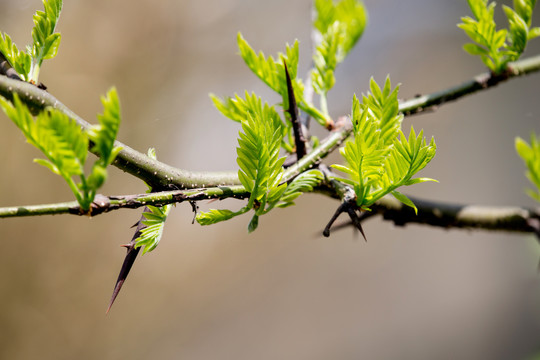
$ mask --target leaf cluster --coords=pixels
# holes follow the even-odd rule
[[[282,99],[281,107],[285,109],[288,109],[288,92],[285,74],[285,65],[287,66],[299,108],[311,116],[322,125],[326,126],[330,120],[314,106],[305,99],[304,94],[304,85],[301,79],[297,78],[299,55],[299,44],[296,39],[292,47],[287,43],[285,54],[279,53],[276,57],[270,56],[266,57],[263,52],[256,53],[255,51],[244,38],[240,32],[237,37],[238,46],[241,56],[246,64],[255,75],[274,91],[280,95]],[[225,101],[221,101],[222,104],[227,104],[231,98],[227,98]],[[218,98],[214,97],[213,100],[216,105]],[[223,107],[217,106],[220,111]]]
[[[13,103],[0,96],[0,105],[6,114],[23,133],[27,141],[42,152],[46,159],[38,159],[34,161],[48,168],[54,173],[61,176],[66,181],[83,210],[88,211],[97,191],[103,184],[107,176],[106,166],[110,164],[121,149],[114,146],[114,140],[116,136],[120,120],[119,103],[115,88],[108,92],[107,97],[101,98],[105,111],[99,118],[100,125],[96,126],[90,131],[86,132],[74,121],[57,109],[49,108],[41,112],[34,118],[28,108],[15,93]],[[85,175],[84,170],[87,157],[87,152],[91,141],[99,157],[93,164],[90,174]],[[79,182],[76,182],[75,177],[79,177]]]
[[[532,198],[540,202],[540,139],[533,133],[531,133],[530,145],[526,141],[519,137],[516,138],[515,143],[516,151],[525,163],[527,167],[526,176],[536,188],[536,191],[531,189],[527,189],[527,194]]]
[[[314,27],[318,32],[321,39],[313,56],[314,68],[311,73],[311,78],[314,89],[319,95],[324,95],[335,85],[335,78],[334,73],[338,64],[341,63],[360,38],[364,30],[367,23],[367,13],[362,3],[354,0],[347,0],[341,1],[336,4],[331,0],[315,0],[316,17],[314,21]]]
[[[33,17],[34,26],[32,30],[32,37],[33,43],[27,46],[26,53],[19,50],[13,42],[8,34],[0,34],[0,50],[14,69],[19,73],[24,80],[37,84],[40,70],[43,60],[53,58],[57,55],[58,49],[61,39],[61,34],[55,32],[56,27],[63,5],[62,0],[43,0],[44,11],[37,11]]]
[[[412,201],[395,189],[400,187],[433,180],[428,178],[411,178],[431,161],[435,154],[436,146],[433,139],[427,144],[422,131],[417,135],[412,127],[408,137],[401,131],[401,126],[403,115],[399,113],[397,96],[399,86],[392,90],[390,81],[388,77],[382,90],[372,78],[370,84],[370,93],[363,96],[362,102],[354,95],[351,118],[354,138],[347,141],[345,146],[339,150],[346,161],[347,165],[334,164],[333,167],[349,175],[349,178],[336,178],[341,181],[352,186],[355,192],[357,205],[364,210],[368,210],[373,203],[382,197],[390,193],[403,203],[416,209]]]
[[[281,142],[283,137],[283,124],[279,115],[274,107],[262,102],[260,98],[246,93],[246,101],[240,102],[243,109],[245,118],[241,122],[242,130],[239,134],[237,153],[237,162],[240,168],[238,174],[241,184],[251,193],[248,202],[241,210],[234,212],[227,210],[213,210],[207,213],[202,213],[197,216],[197,221],[201,224],[206,225],[229,219],[253,209],[255,213],[248,228],[251,233],[258,225],[258,217],[270,211],[283,194],[287,185],[282,183],[284,157],[280,157]]]
[[[250,232],[257,228],[259,216],[267,213],[275,207],[284,207],[294,204],[294,200],[303,192],[312,190],[313,186],[322,180],[322,174],[318,171],[311,171],[300,175],[289,185],[283,181],[283,165],[285,157],[280,156],[281,145],[285,129],[282,121],[277,111],[254,94],[246,93],[245,100],[237,96],[234,100],[230,99],[230,105],[227,109],[239,109],[230,116],[241,122],[242,130],[239,134],[237,152],[237,162],[239,166],[238,176],[242,184],[250,194],[249,200],[245,206],[236,212],[229,210],[212,210],[198,214],[196,218],[201,225],[208,225],[227,220],[253,209],[254,214],[248,228]],[[222,103],[218,101],[218,105]]]
[[[513,9],[503,4],[503,8],[509,24],[508,29],[503,29],[497,30],[494,18],[495,3],[488,0],[468,0],[474,19],[470,17],[462,17],[462,22],[457,26],[463,29],[473,42],[464,45],[464,50],[473,55],[480,56],[485,65],[494,73],[498,74],[504,71],[508,63],[517,60],[525,50],[528,41],[536,37],[540,36],[540,28],[531,28],[532,14],[536,0],[513,0]]]

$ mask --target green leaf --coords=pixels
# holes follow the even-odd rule
[[[209,225],[228,220],[234,217],[242,214],[248,211],[250,209],[246,207],[241,209],[240,211],[235,212],[225,209],[221,210],[211,209],[211,211],[198,213],[195,220],[201,225]]]
[[[229,219],[253,209],[255,214],[248,228],[251,233],[257,226],[259,216],[266,213],[272,209],[282,196],[286,189],[286,184],[282,184],[284,157],[280,157],[280,147],[283,139],[284,127],[280,117],[276,110],[256,96],[246,93],[245,100],[237,96],[234,100],[223,101],[219,99],[215,100],[220,111],[229,117],[238,119],[241,123],[242,130],[239,134],[237,152],[237,162],[239,166],[238,176],[242,184],[250,194],[248,205],[236,212],[229,210],[212,210],[208,212],[199,214],[196,218],[201,225],[208,225]]]
[[[29,110],[22,102],[15,93],[13,103],[0,96],[0,104],[6,114],[24,134],[28,142],[40,150],[47,159],[35,160],[39,164],[45,166],[55,173],[63,177],[70,187],[82,207],[87,210],[92,200],[88,200],[83,192],[81,193],[73,178],[75,176],[82,176],[88,147],[88,139],[77,123],[56,109],[49,109],[40,113],[35,122]]]
[[[488,56],[489,54],[488,50],[476,44],[470,43],[463,45],[463,49],[467,52],[472,55],[484,56]]]
[[[304,172],[298,175],[286,188],[282,195],[279,199],[280,203],[276,206],[281,207],[285,207],[289,206],[294,205],[294,200],[304,192],[311,192],[315,186],[319,185],[322,181],[324,179],[324,175],[318,170],[313,169]]]
[[[316,16],[313,25],[320,33],[324,37],[332,27],[336,27],[332,30],[338,34],[336,47],[337,51],[335,55],[338,62],[342,61],[360,38],[364,30],[367,23],[367,13],[361,1],[353,0],[343,0],[339,1],[334,5],[333,0],[316,0],[315,3]]]
[[[25,81],[29,81],[29,74],[30,72],[32,59],[27,53],[20,51],[17,47],[12,41],[9,35],[0,33],[0,50],[10,64],[15,70]]]
[[[120,105],[116,89],[114,87],[109,90],[106,96],[101,98],[101,101],[104,108],[103,114],[98,115],[99,125],[92,126],[92,129],[87,133],[94,144],[93,151],[96,151],[99,155],[101,164],[105,166],[110,165],[120,150],[122,148],[114,146],[120,123],[121,118],[120,111]]]
[[[302,110],[307,113],[323,126],[325,126],[330,122],[328,118],[311,104],[306,101],[303,95],[304,90],[304,86],[300,79],[297,79],[297,74],[299,55],[299,44],[296,40],[293,46],[287,45],[286,50],[286,54],[281,53],[275,58],[271,56],[267,57],[261,52],[257,54],[243,37],[241,33],[238,33],[237,40],[240,53],[247,66],[251,69],[254,74],[282,97],[282,104],[286,106],[287,104],[288,93],[285,75],[284,63],[286,63],[290,76],[298,106]]]
[[[537,201],[540,201],[540,139],[533,133],[531,133],[531,140],[529,145],[525,140],[518,137],[516,138],[515,143],[516,150],[519,155],[527,166],[526,176],[536,188],[536,191],[531,189],[526,190],[527,194]]]
[[[537,27],[530,29],[528,36],[528,40],[532,40],[533,39],[540,36],[540,27]]]
[[[33,44],[28,49],[32,59],[32,66],[28,79],[34,83],[38,82],[40,68],[44,59],[49,59],[55,57],[57,53],[61,38],[60,34],[55,32],[56,27],[62,8],[62,0],[43,0],[44,11],[37,11],[33,17],[34,25],[32,33]]]
[[[352,186],[356,194],[357,205],[366,210],[376,201],[390,192],[409,206],[403,195],[395,190],[401,186],[410,185],[432,180],[427,178],[410,179],[431,161],[435,154],[436,146],[433,139],[427,145],[422,131],[417,135],[412,127],[408,139],[400,130],[403,117],[398,111],[398,102],[397,98],[398,86],[393,90],[388,77],[382,89],[372,78],[370,84],[370,93],[364,95],[362,103],[354,96],[351,119],[353,124],[354,139],[348,140],[340,151],[348,165],[331,165],[336,169],[349,175],[349,179],[335,178]]]
[[[247,109],[245,104],[245,100],[241,98],[235,94],[234,98],[230,97],[224,98],[226,99],[221,99],[213,94],[210,94],[211,99],[213,102],[215,107],[226,117],[235,121],[240,122],[245,119]],[[248,95],[246,92],[246,98]]]
[[[417,213],[417,209],[414,203],[408,197],[403,194],[395,190],[390,193],[395,197],[395,198],[404,204],[408,206],[413,208],[415,212],[416,215]]]
[[[437,180],[430,178],[423,177],[421,178],[417,178],[411,179],[405,182],[403,185],[407,186],[425,182],[438,182]]]
[[[275,60],[273,56],[266,57],[261,51],[257,54],[243,37],[241,33],[238,33],[237,40],[240,54],[250,69],[265,83],[273,90],[282,96],[286,96],[287,92],[285,77],[285,72],[283,64],[283,59],[286,63],[292,79],[296,78],[298,63],[299,45],[297,40],[292,46],[287,45],[286,55],[279,53]]]
[[[247,116],[246,120],[242,122],[242,131],[238,140],[237,156],[237,162],[240,168],[238,175],[242,183],[251,193],[249,203],[251,208],[255,201],[262,201],[263,197],[267,197],[272,188],[279,186],[283,172],[282,165],[285,159],[279,156],[280,147],[282,139],[282,123],[279,115],[274,108],[262,103],[260,99],[250,102],[251,107],[247,112]]]
[[[148,205],[147,207],[151,212],[143,212],[143,216],[147,219],[141,221],[146,227],[141,230],[141,234],[136,241],[135,249],[144,246],[142,254],[143,255],[154,250],[157,246],[162,238],[165,222],[170,211],[173,205],[169,204],[162,207],[157,207]]]
[[[509,25],[508,29],[496,30],[496,24],[494,18],[495,2],[489,3],[488,0],[467,0],[475,19],[468,17],[462,17],[462,23],[457,26],[462,28],[474,43],[465,45],[464,48],[469,54],[480,56],[485,65],[493,72],[497,74],[505,70],[509,62],[517,60],[524,51],[529,40],[535,37],[536,33],[535,29],[530,29],[531,25],[532,13],[536,0],[515,0],[513,3],[514,9],[507,6],[503,6]]]

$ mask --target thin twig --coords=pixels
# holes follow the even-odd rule
[[[400,104],[399,108],[406,116],[416,114],[430,110],[434,110],[440,105],[456,100],[464,96],[473,94],[473,93],[493,87],[504,81],[531,73],[536,72],[540,70],[540,55],[513,62],[508,65],[508,70],[498,75],[487,73],[480,74],[469,80],[461,84],[441,91],[426,95],[416,97]]]
[[[0,218],[48,215],[66,214],[94,216],[107,212],[124,208],[136,209],[148,205],[160,206],[173,203],[180,203],[186,201],[197,201],[211,199],[216,199],[235,198],[242,199],[249,197],[249,193],[241,186],[224,186],[213,188],[169,191],[132,195],[111,196],[97,195],[91,206],[90,211],[83,211],[76,201],[52,204],[10,207],[0,208]]]

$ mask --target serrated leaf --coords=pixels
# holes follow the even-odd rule
[[[147,207],[151,212],[144,211],[143,216],[147,219],[141,221],[146,227],[140,231],[140,235],[136,240],[135,248],[144,247],[142,254],[143,255],[154,250],[158,245],[162,237],[166,219],[173,205],[169,204],[162,207],[148,206]]]
[[[113,87],[108,92],[106,96],[101,98],[101,101],[104,108],[103,114],[98,115],[99,125],[93,126],[88,135],[94,144],[93,151],[96,151],[99,155],[101,163],[105,166],[111,164],[115,156],[121,149],[114,146],[120,123],[121,118],[120,111],[120,105],[116,89]]]
[[[88,199],[86,195],[80,191],[73,178],[75,176],[83,176],[84,165],[88,146],[88,139],[77,123],[56,109],[49,109],[40,113],[34,121],[29,109],[22,103],[17,94],[14,94],[13,104],[4,98],[0,96],[0,104],[7,115],[19,128],[25,136],[28,142],[40,150],[47,159],[35,160],[39,164],[45,166],[55,173],[63,177],[76,197],[83,209],[88,209],[92,199]]]
[[[432,180],[427,178],[411,179],[414,174],[421,170],[431,161],[435,154],[436,146],[433,139],[427,145],[422,131],[417,135],[412,126],[408,138],[401,132],[402,115],[398,113],[397,86],[393,91],[388,77],[382,89],[372,78],[370,82],[370,93],[364,95],[362,103],[354,96],[353,101],[351,120],[353,124],[353,130],[354,138],[346,142],[340,152],[346,161],[347,165],[334,164],[333,167],[349,175],[351,179],[335,178],[352,186],[356,194],[357,205],[363,209],[367,209],[376,201],[387,194],[395,191],[401,186],[419,183]],[[396,197],[405,198],[396,191]]]
[[[202,212],[196,215],[196,221],[201,225],[209,225],[217,223],[223,221],[228,220],[236,216],[240,215],[244,213],[250,209],[244,210],[244,207],[242,210],[235,212],[226,209],[220,210],[212,209],[207,212]]]
[[[507,6],[503,6],[509,25],[508,29],[497,30],[494,18],[495,3],[487,0],[467,0],[475,19],[468,17],[462,17],[462,23],[457,26],[462,28],[474,43],[465,45],[464,48],[470,54],[479,56],[487,67],[494,73],[499,73],[505,70],[509,62],[517,60],[524,51],[528,41],[531,39],[530,32],[531,21],[535,0],[517,0],[513,2],[514,9]]]
[[[19,50],[13,42],[8,34],[0,34],[0,50],[10,64],[15,70],[25,81],[29,81],[29,74],[31,67],[31,57],[24,52]]]
[[[463,45],[463,49],[467,52],[472,55],[484,56],[488,56],[489,54],[488,50],[487,50],[476,44],[470,43]]]
[[[298,40],[294,42],[293,46],[287,45],[285,54],[279,53],[275,58],[271,56],[267,57],[261,51],[257,54],[249,44],[243,37],[241,33],[238,33],[237,40],[241,56],[247,65],[256,76],[282,97],[282,103],[285,107],[287,103],[288,94],[284,63],[286,64],[290,75],[295,97],[299,108],[311,116],[324,127],[329,121],[325,115],[304,99],[303,93],[304,86],[301,80],[296,78],[299,58],[299,45]]]
[[[345,0],[339,1],[334,5],[333,1],[329,0],[317,0],[315,4],[316,15],[313,25],[320,33],[320,42],[317,46],[313,56],[314,69],[311,73],[311,78],[314,89],[317,93],[324,97],[327,92],[334,86],[335,80],[334,72],[338,64],[342,62],[361,36],[365,27],[367,20],[367,14],[361,2],[354,0]]]
[[[516,138],[515,143],[516,150],[518,154],[522,159],[527,167],[526,176],[536,188],[536,191],[530,189],[526,190],[527,194],[537,201],[540,201],[540,140],[533,132],[531,135],[530,144],[518,137]]]
[[[317,0],[315,3],[316,16],[314,20],[314,26],[320,33],[324,37],[328,30],[337,23],[339,38],[336,55],[339,63],[341,62],[358,41],[362,34],[367,23],[367,13],[361,1],[353,0],[344,0],[338,1],[335,5],[332,0]]]
[[[43,0],[44,11],[38,11],[33,15],[34,26],[32,33],[33,44],[29,48],[29,53],[32,57],[32,63],[29,78],[32,82],[37,83],[41,65],[44,59],[49,59],[55,57],[57,53],[61,38],[60,34],[54,32],[62,9],[62,0]]]
[[[324,175],[318,170],[313,169],[302,173],[295,178],[286,188],[282,195],[279,199],[280,203],[276,206],[283,207],[294,205],[294,200],[304,192],[311,192],[315,186],[319,185],[324,178]]]

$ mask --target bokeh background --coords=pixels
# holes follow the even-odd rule
[[[125,251],[118,246],[129,241],[140,210],[125,210],[94,218],[63,216],[0,220],[0,359],[261,359],[529,359],[540,351],[540,277],[536,271],[540,253],[537,241],[530,235],[435,229],[423,226],[396,227],[378,218],[366,222],[367,244],[350,229],[335,231],[328,240],[320,235],[338,202],[313,193],[299,199],[296,207],[277,210],[262,218],[257,232],[247,235],[248,215],[206,229],[193,224],[190,204],[180,204],[170,215],[161,244],[157,250],[138,259],[111,313],[104,315]],[[279,100],[249,71],[237,54],[236,35],[240,30],[253,47],[271,55],[284,50],[284,44],[299,39],[301,46],[301,74],[310,66],[310,0],[208,0],[70,1],[66,1],[59,24],[62,40],[58,57],[45,63],[40,77],[51,93],[84,118],[94,122],[101,107],[99,97],[115,84],[121,97],[123,117],[119,139],[142,152],[154,146],[160,159],[177,167],[194,170],[235,170],[235,148],[239,125],[220,116],[207,96],[211,92],[224,96],[253,90],[272,102]],[[405,123],[436,137],[438,155],[422,174],[441,181],[407,189],[408,194],[436,200],[491,205],[537,206],[522,191],[528,186],[523,165],[514,150],[514,136],[528,137],[531,130],[540,133],[539,73],[441,107],[438,111],[406,119]],[[381,83],[389,73],[394,84],[401,83],[401,99],[450,87],[484,71],[483,64],[460,49],[467,39],[456,26],[461,16],[470,14],[465,0],[365,0],[370,20],[362,40],[337,72],[337,84],[329,97],[330,111],[336,117],[350,112],[352,94],[366,92],[371,75]],[[31,161],[39,155],[5,116],[0,113],[0,150],[2,162],[0,181],[0,207],[72,200],[72,195],[61,179]],[[42,8],[40,0],[1,0],[0,30],[9,33],[20,47],[30,42],[33,11]],[[145,185],[113,167],[104,194],[144,193]],[[212,204],[200,203],[201,207],[240,207],[238,200]],[[539,39],[528,48],[527,55],[540,53]]]

